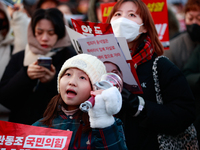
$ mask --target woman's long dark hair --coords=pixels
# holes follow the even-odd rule
[[[32,31],[35,37],[35,27],[39,20],[40,21],[42,19],[46,19],[50,21],[50,23],[51,21],[54,27],[54,30],[58,37],[58,40],[64,37],[65,36],[65,32],[62,31],[65,31],[65,25],[63,15],[61,11],[60,11],[56,8],[51,8],[49,9],[39,9],[35,11],[32,17],[31,21],[31,25]]]

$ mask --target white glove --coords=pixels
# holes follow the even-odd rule
[[[115,121],[113,115],[118,113],[120,110],[122,106],[122,98],[121,94],[117,88],[115,87],[111,87],[111,88],[104,90],[100,95],[96,95],[95,98],[95,103],[94,107],[90,108],[88,113],[89,115],[89,119],[91,128],[104,128],[112,125],[114,122]]]

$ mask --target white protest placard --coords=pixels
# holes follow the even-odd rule
[[[77,53],[82,53],[82,51],[81,51],[79,43],[76,41],[80,38],[85,38],[86,36],[80,33],[79,33],[72,29],[67,26],[66,25],[66,29],[69,35],[71,42]],[[124,55],[126,59],[127,60],[131,60],[132,58],[130,54],[126,39],[125,37],[116,37],[120,47],[121,47],[121,50],[123,50]]]
[[[107,34],[105,35],[100,35],[92,37],[79,38],[78,41],[82,49],[83,53],[85,53],[93,55],[100,59],[101,61],[105,62],[111,62],[115,64],[119,67],[123,74],[123,81],[127,84],[131,86],[137,87],[138,85],[133,75],[129,66],[126,61],[126,59],[123,53],[119,47],[116,39],[113,34]]]
[[[125,37],[116,37],[120,47],[123,52],[126,59],[127,60],[132,60],[132,58],[130,54],[129,48]]]
[[[85,35],[79,33],[72,29],[67,26],[65,26],[70,38],[72,44],[77,53],[78,54],[83,53],[78,42],[77,41],[78,38],[84,38],[87,36],[83,36]]]

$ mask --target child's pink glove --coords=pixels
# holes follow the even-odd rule
[[[113,115],[118,113],[120,110],[122,106],[122,98],[121,94],[117,88],[116,87],[112,87],[110,88],[105,90],[100,94],[95,96],[95,106],[90,109],[89,110],[89,116],[90,124],[91,128],[104,128],[112,125],[114,122],[115,121]]]

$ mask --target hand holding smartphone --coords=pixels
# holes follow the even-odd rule
[[[48,68],[50,70],[51,69],[52,59],[53,58],[49,57],[41,56],[43,57],[38,57],[38,61],[37,59],[38,63],[38,65],[41,66]]]

